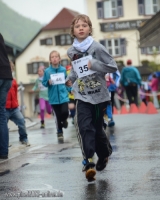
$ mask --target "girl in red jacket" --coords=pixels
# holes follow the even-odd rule
[[[6,115],[7,121],[10,120],[14,122],[18,127],[19,137],[19,139],[21,143],[27,145],[25,146],[30,146],[30,145],[28,141],[26,130],[25,121],[23,116],[18,107],[19,107],[17,95],[17,90],[18,86],[16,81],[17,80],[13,79],[11,88],[10,89],[7,96],[6,107]],[[12,72],[14,71],[14,65],[10,60],[10,64]]]

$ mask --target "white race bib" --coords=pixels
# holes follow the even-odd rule
[[[65,84],[65,77],[64,73],[58,73],[54,74],[51,74],[50,76],[52,83],[52,85]]]
[[[97,72],[89,69],[88,68],[88,63],[90,59],[91,61],[92,57],[93,56],[89,55],[84,57],[83,57],[74,61],[72,61],[72,65],[74,70],[77,74],[79,78],[81,78],[85,76],[91,75],[92,74]]]
[[[39,83],[38,86],[39,90],[42,91],[47,90],[47,87],[43,86],[42,83]]]

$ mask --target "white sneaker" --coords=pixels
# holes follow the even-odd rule
[[[21,141],[21,143],[27,146],[30,146],[30,144],[27,139],[25,139]]]

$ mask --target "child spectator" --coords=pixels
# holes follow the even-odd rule
[[[44,66],[40,66],[38,70],[38,76],[39,76],[36,81],[34,87],[33,86],[32,91],[38,91],[39,93],[39,101],[40,113],[41,123],[41,127],[39,128],[45,128],[44,115],[45,117],[45,109],[49,115],[52,111],[51,106],[48,101],[48,88],[44,86],[43,86],[42,82],[44,73]]]

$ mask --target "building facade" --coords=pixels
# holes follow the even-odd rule
[[[152,61],[153,47],[147,46],[141,48],[139,44],[139,33],[138,28],[160,10],[160,0],[85,0],[87,13],[91,20],[93,25],[93,35],[94,39],[104,45],[117,62],[124,63],[124,66],[129,58],[133,61],[133,65],[137,66],[141,66],[141,61],[146,60]],[[67,66],[69,62],[67,55],[67,50],[71,45],[73,41],[69,34],[71,21],[78,13],[69,9],[63,8],[55,18],[48,24],[40,30],[16,59],[16,69],[17,73],[16,75],[18,83],[22,82],[25,88],[24,93],[24,102],[26,109],[25,115],[33,116],[34,112],[34,102],[37,95],[36,93],[32,93],[31,90],[37,77],[37,70],[40,65],[49,66],[49,55],[52,50],[57,50],[61,56],[62,65]],[[157,47],[158,50],[160,47]]]
[[[153,46],[145,46],[145,48],[140,48],[139,41],[139,33],[138,28],[160,10],[160,0],[86,0],[87,2],[88,14],[93,24],[94,34],[94,39],[102,43],[108,50],[110,54],[114,57],[116,61],[123,61],[125,65],[128,59],[132,59],[133,65],[137,66],[141,66],[141,60],[147,60],[151,61],[153,58],[152,54],[153,54]],[[158,46],[157,49],[160,54],[160,46]]]
[[[158,51],[159,50],[160,42],[159,35],[160,37],[160,11],[155,15],[142,26],[139,28],[140,36],[140,46],[143,48],[150,46],[151,47],[157,47]]]
[[[38,92],[32,92],[32,88],[35,82],[38,77],[37,72],[39,66],[43,66],[48,67],[49,65],[49,55],[51,51],[55,50],[59,52],[61,57],[61,64],[64,66],[68,65],[70,61],[69,60],[67,54],[67,50],[71,45],[73,41],[70,35],[70,25],[72,20],[78,13],[69,9],[63,8],[53,20],[41,29],[22,51],[20,55],[16,59],[16,76],[18,84],[22,83],[24,87],[23,95],[23,99],[24,105],[20,105],[26,108],[24,112],[26,116],[32,117],[34,114],[35,106],[35,102],[37,98]]]

